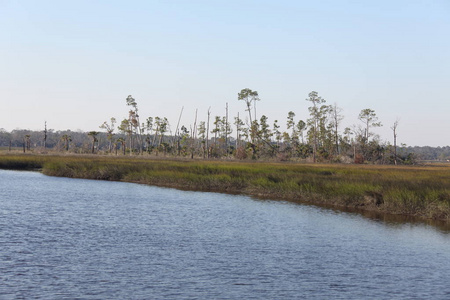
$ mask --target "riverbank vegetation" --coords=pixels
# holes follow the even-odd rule
[[[267,198],[329,205],[421,217],[431,219],[450,220],[450,165],[402,166],[324,164],[270,163],[181,159],[151,159],[140,157],[89,156],[83,155],[74,156],[36,155],[0,155],[0,168],[5,169],[28,170],[42,169],[43,174],[55,176],[131,182],[190,190],[222,192],[250,195]]]

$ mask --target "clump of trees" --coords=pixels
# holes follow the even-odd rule
[[[375,130],[382,125],[373,109],[368,108],[362,109],[358,117],[358,123],[351,127],[341,128],[343,118],[342,109],[335,104],[331,105],[315,91],[310,92],[305,100],[309,103],[307,120],[297,120],[294,111],[288,111],[285,122],[285,132],[280,129],[283,122],[278,120],[270,121],[267,115],[257,116],[256,104],[261,100],[257,91],[246,88],[237,93],[237,100],[244,102],[244,119],[239,113],[233,117],[228,115],[228,102],[223,116],[212,116],[209,108],[204,120],[199,120],[196,111],[194,124],[179,124],[183,110],[173,133],[171,124],[166,117],[150,116],[145,119],[141,118],[137,100],[130,95],[125,99],[129,114],[119,122],[113,117],[98,126],[102,131],[79,132],[65,131],[55,131],[47,128],[47,124],[42,132],[35,132],[24,130],[14,130],[10,133],[0,129],[0,146],[9,150],[38,151],[44,152],[51,151],[98,154],[123,155],[158,155],[197,158],[270,160],[293,161],[358,163],[399,164],[413,164],[419,159],[450,159],[450,149],[420,148],[408,148],[404,145],[397,147],[398,120],[392,125],[393,137],[393,144],[381,142]]]

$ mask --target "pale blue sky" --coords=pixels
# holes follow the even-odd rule
[[[126,97],[131,93],[138,103],[142,117],[168,116],[174,131],[182,105],[184,109],[182,123],[187,127],[193,123],[196,108],[201,120],[206,120],[207,109],[211,106],[212,115],[225,115],[225,106],[228,101],[231,116],[245,115],[244,102],[237,102],[237,93],[244,87],[259,91],[258,115],[266,114],[271,124],[275,119],[285,125],[287,113],[292,110],[296,113],[296,120],[308,118],[308,93],[315,90],[330,104],[337,103],[345,116],[342,127],[362,124],[357,118],[359,111],[365,108],[373,108],[384,126],[376,130],[383,140],[392,141],[391,125],[399,118],[398,141],[410,145],[450,146],[450,0],[420,1],[244,1],[42,1],[0,1],[0,128],[43,129],[44,120],[54,130],[99,130],[98,125],[112,117],[119,119],[127,117]]]

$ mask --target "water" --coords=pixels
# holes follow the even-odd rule
[[[391,224],[366,218],[360,215],[283,202],[254,200],[248,197],[174,190],[133,184],[47,177],[33,172],[0,171],[0,299],[290,299],[297,298],[320,299],[450,299],[450,236],[445,232],[423,224]]]

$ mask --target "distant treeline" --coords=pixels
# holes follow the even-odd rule
[[[92,139],[87,132],[66,130],[64,131],[57,131],[49,129],[47,133],[46,151],[64,152],[77,153],[81,154],[86,153],[91,153],[92,149]],[[25,144],[25,151],[44,152],[44,135],[43,131],[21,130],[17,129],[10,132],[0,128],[0,148],[7,151],[11,146],[11,151],[23,151]],[[419,146],[403,146],[398,148],[398,156],[407,159],[408,156],[413,157],[415,161],[427,160],[430,161],[445,161],[450,160],[450,146],[441,147]],[[112,151],[109,151],[110,143],[108,139],[107,133],[99,132],[97,136],[97,141],[95,147],[95,152],[103,154],[116,154],[116,147],[118,156],[123,154],[120,144],[113,145]],[[167,136],[163,138],[167,142],[173,141],[174,136]],[[126,135],[116,134],[117,139],[126,139]],[[231,138],[229,142],[231,144],[235,143],[235,139]],[[30,149],[27,149],[27,138],[29,141]],[[157,150],[153,149],[151,153],[155,154]],[[209,142],[214,144],[214,138]],[[230,149],[234,150],[234,146],[230,146]],[[354,159],[350,154],[349,158]],[[129,150],[125,153],[129,155]],[[232,152],[233,156],[237,154]],[[172,153],[166,153],[167,156]]]
[[[407,152],[414,153],[418,158],[422,160],[439,161],[446,161],[450,160],[450,146],[440,147],[421,146],[416,146],[414,147],[406,147],[405,149]]]
[[[223,116],[211,116],[209,108],[207,116],[199,117],[196,112],[193,124],[180,124],[182,109],[178,122],[171,124],[166,117],[141,117],[136,100],[131,95],[126,98],[128,109],[128,117],[118,121],[113,116],[109,121],[99,122],[99,131],[82,132],[69,130],[59,131],[48,129],[46,123],[42,131],[14,130],[10,132],[0,129],[0,147],[9,151],[38,152],[56,151],[60,152],[123,155],[157,155],[212,159],[222,158],[244,160],[327,162],[348,163],[397,164],[414,164],[420,160],[436,160],[445,161],[450,159],[450,147],[409,147],[397,144],[397,120],[390,126],[393,134],[392,142],[382,142],[375,132],[376,128],[382,126],[374,110],[368,108],[362,109],[358,117],[358,125],[341,129],[341,123],[344,118],[342,111],[336,104],[330,105],[314,91],[309,94],[306,100],[310,103],[308,120],[296,120],[294,111],[289,111],[285,121],[274,120],[270,123],[267,115],[257,116],[256,105],[260,100],[257,92],[249,89],[242,89],[236,98],[244,102],[245,113],[237,116],[228,116],[228,104]],[[283,124],[287,130],[280,129]]]

